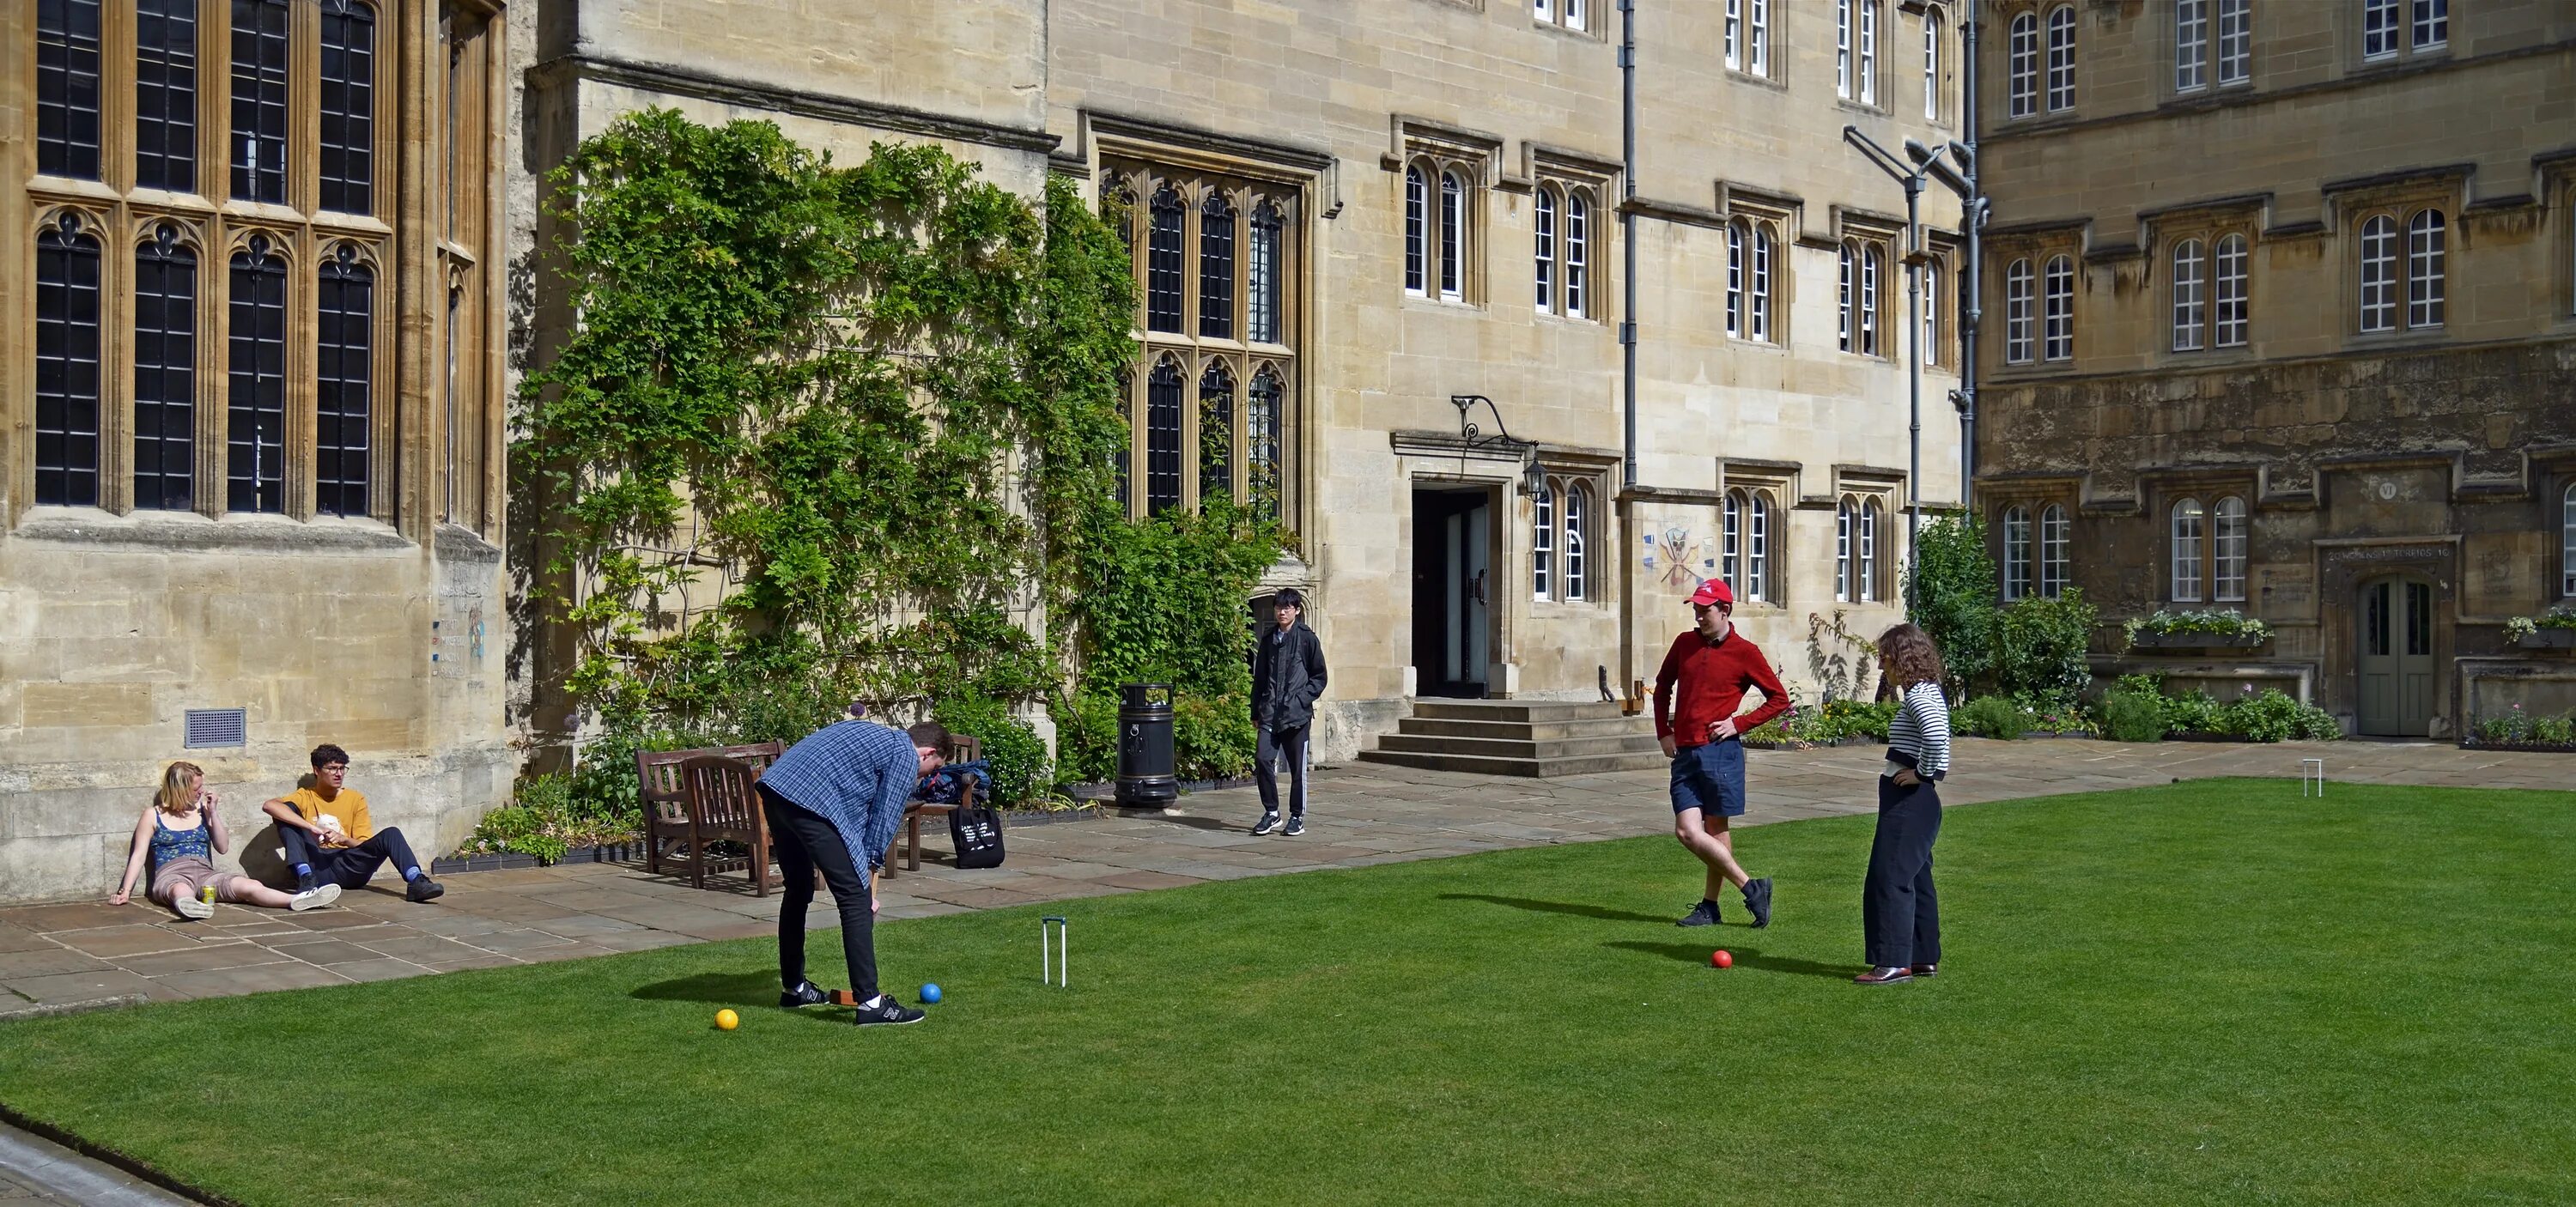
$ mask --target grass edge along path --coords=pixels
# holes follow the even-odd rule
[[[1619,840],[1255,879],[886,924],[878,946],[892,987],[939,980],[950,996],[921,1027],[859,1032],[834,1013],[774,1011],[771,943],[755,940],[24,1022],[0,1030],[0,1103],[240,1203],[732,1203],[847,1194],[970,1202],[1826,1202],[1853,1201],[2137,1203],[2561,1202],[2576,1194],[2576,1128],[2561,1095],[2576,1079],[2576,974],[2565,958],[2564,868],[2576,860],[2576,795],[2338,785],[2332,802],[2301,801],[2291,782],[2234,780],[1963,807],[1950,812],[1937,854],[1949,950],[1938,981],[1877,989],[1852,987],[1868,817],[1779,823],[1740,836],[1749,864],[1782,884],[1771,930],[1671,928],[1696,891],[1696,866],[1668,839]],[[1038,985],[1033,920],[1050,911],[1074,918],[1073,988]],[[719,1006],[744,1012],[740,1032],[711,1029]],[[1726,973],[1704,966],[1719,944],[1739,958]]]

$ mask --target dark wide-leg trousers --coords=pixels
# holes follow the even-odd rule
[[[1285,760],[1291,777],[1288,813],[1293,816],[1302,816],[1306,809],[1310,725],[1285,728],[1262,727],[1257,730],[1255,776],[1259,798],[1266,813],[1281,811],[1275,764]]]
[[[420,865],[397,827],[386,827],[355,847],[323,848],[305,829],[281,824],[277,827],[291,865],[300,863],[312,867],[317,883],[334,883],[347,890],[360,889],[389,862],[398,875]]]
[[[1938,908],[1932,873],[1932,849],[1942,823],[1941,806],[1932,782],[1902,788],[1883,775],[1878,782],[1879,808],[1864,890],[1863,910],[1868,962],[1875,968],[1937,963],[1940,958]]]
[[[845,958],[852,990],[863,1001],[877,995],[879,987],[873,949],[873,914],[869,885],[851,860],[845,840],[830,822],[761,785],[759,790],[774,854],[783,877],[778,946],[781,987],[791,990],[805,979],[805,917],[815,895],[814,876],[818,869],[833,896],[840,917]]]

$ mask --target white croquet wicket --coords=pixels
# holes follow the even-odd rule
[[[1042,970],[1042,983],[1069,987],[1069,926],[1065,917],[1048,916],[1041,919]],[[1055,928],[1051,933],[1049,924]]]
[[[2324,762],[2322,758],[2306,758],[2301,760],[2301,776],[2302,796],[2322,797],[2325,780]]]

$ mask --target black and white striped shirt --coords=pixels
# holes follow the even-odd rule
[[[1931,781],[1945,778],[1950,762],[1951,730],[1946,700],[1938,684],[1928,681],[1915,683],[1906,690],[1898,713],[1891,725],[1885,773],[1892,776],[1902,769],[1913,769],[1923,780]]]

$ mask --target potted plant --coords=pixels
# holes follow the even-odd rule
[[[2124,630],[2129,646],[2135,649],[2179,648],[2184,649],[2256,649],[2268,643],[2272,634],[2267,624],[2233,609],[2213,609],[2194,611],[2159,610],[2149,616],[2125,621]]]
[[[2506,622],[2505,633],[2509,643],[2525,649],[2576,649],[2576,604],[2560,604],[2539,617],[2513,617]]]

